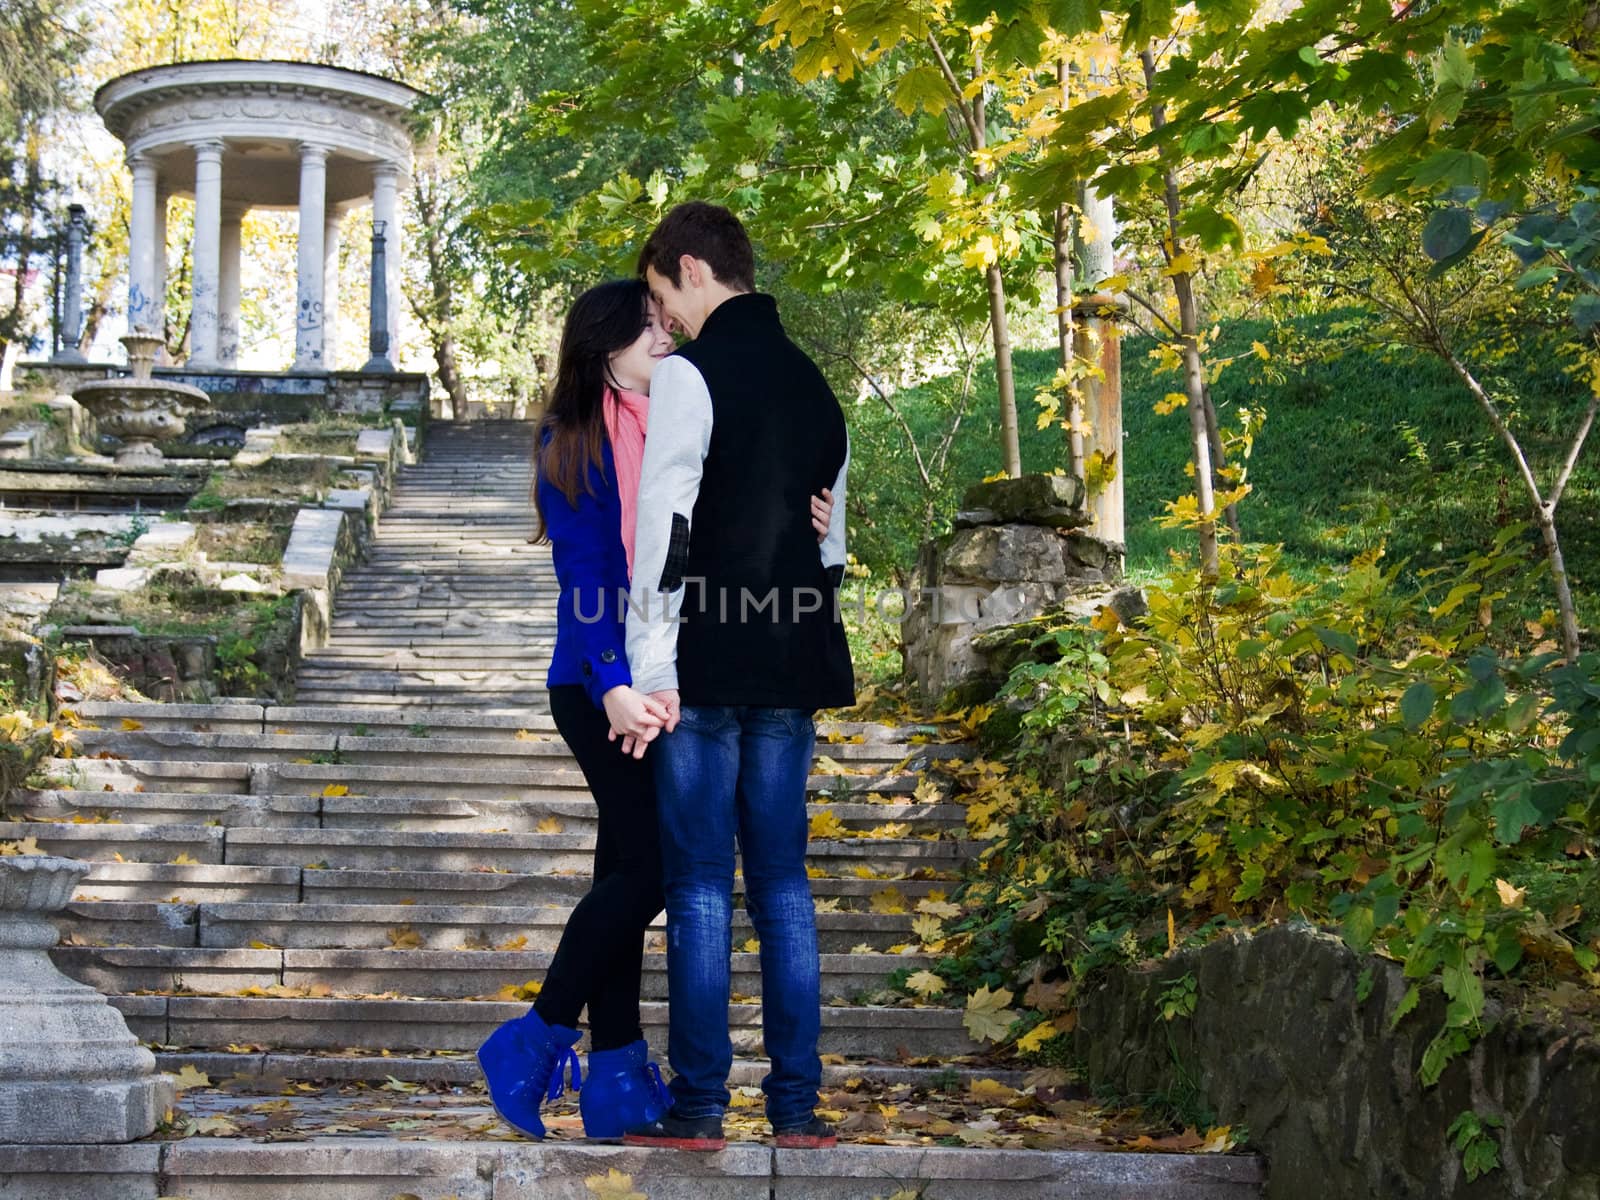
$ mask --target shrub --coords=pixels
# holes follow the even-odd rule
[[[1596,978],[1595,918],[1600,891],[1594,851],[1600,815],[1600,655],[1563,664],[1537,621],[1511,628],[1496,615],[1519,604],[1530,574],[1517,529],[1505,530],[1489,550],[1413,586],[1375,550],[1341,571],[1296,580],[1272,547],[1227,547],[1217,579],[1181,565],[1148,594],[1150,614],[1131,629],[1105,609],[1092,625],[1051,630],[1035,642],[1036,660],[1015,667],[999,702],[1023,712],[1008,751],[1007,788],[976,793],[968,814],[973,835],[991,841],[964,896],[971,908],[963,964],[948,971],[1074,985],[1105,965],[1206,936],[1232,922],[1296,917],[1338,926],[1351,946],[1397,958],[1415,985],[1435,978],[1449,999],[1444,1023],[1425,1056],[1421,1075],[1430,1083],[1479,1029],[1485,975]],[[1395,1020],[1419,1002],[1413,985]]]

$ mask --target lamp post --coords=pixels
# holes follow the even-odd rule
[[[371,356],[362,369],[366,372],[395,373],[395,367],[389,356],[387,273],[385,232],[387,221],[374,219],[371,249],[371,265],[369,347]]]
[[[65,363],[81,363],[86,360],[79,347],[82,334],[82,258],[86,229],[86,211],[83,205],[73,204],[68,209],[69,218],[66,230],[66,276],[59,330],[60,344],[53,361]]]

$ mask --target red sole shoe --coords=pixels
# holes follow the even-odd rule
[[[796,1134],[784,1134],[775,1136],[776,1146],[783,1149],[831,1149],[837,1147],[837,1137],[833,1135],[823,1136]]]
[[[622,1140],[623,1145],[638,1147],[655,1147],[682,1150],[694,1152],[718,1152],[726,1149],[726,1138],[677,1138],[644,1136],[625,1134]]]

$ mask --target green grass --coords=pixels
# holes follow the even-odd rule
[[[1441,363],[1413,352],[1380,353],[1331,328],[1348,313],[1302,319],[1300,328],[1318,347],[1318,357],[1276,383],[1263,380],[1264,364],[1248,354],[1252,340],[1273,341],[1267,322],[1238,321],[1222,325],[1218,355],[1246,354],[1212,385],[1223,423],[1232,423],[1239,404],[1264,407],[1266,419],[1248,468],[1254,491],[1240,508],[1247,540],[1283,544],[1291,568],[1339,565],[1381,542],[1388,561],[1407,559],[1413,572],[1484,547],[1498,528],[1530,519],[1511,459],[1483,415]],[[1141,579],[1161,570],[1171,549],[1188,549],[1188,536],[1155,525],[1164,503],[1187,491],[1188,427],[1183,409],[1162,417],[1153,411],[1156,401],[1181,384],[1174,373],[1156,373],[1148,339],[1135,337],[1123,344],[1125,490],[1129,575]],[[909,468],[893,451],[894,433],[869,405],[852,410],[852,432],[864,449],[852,467],[852,487],[863,475],[871,527],[852,514],[852,537],[876,574],[913,559],[916,526]],[[1488,381],[1500,396],[1517,396],[1516,428],[1542,482],[1552,475],[1583,403],[1583,387],[1530,349],[1499,364]],[[1593,439],[1580,460],[1557,516],[1581,617],[1590,628],[1600,622],[1600,601],[1592,594],[1600,578],[1600,444]],[[992,371],[986,363],[974,374],[976,393],[956,446],[938,512],[947,522],[965,486],[1000,469],[998,418]],[[1054,351],[1020,351],[1015,361],[1024,470],[1044,473],[1067,465],[1066,439],[1058,427],[1038,431],[1033,396],[1056,371]],[[939,381],[896,398],[921,437],[930,438],[940,419],[931,396]],[[1542,549],[1530,526],[1527,543],[1531,565],[1542,562]],[[1540,583],[1536,598],[1548,604],[1548,586]]]

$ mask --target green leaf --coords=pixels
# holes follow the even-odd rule
[[[1226,245],[1231,245],[1243,249],[1244,239],[1242,227],[1234,215],[1212,207],[1195,205],[1184,214],[1179,226],[1180,235],[1195,237],[1206,249],[1214,249]]]
[[[1559,267],[1547,265],[1536,267],[1525,272],[1516,280],[1515,289],[1520,291],[1541,285],[1548,282],[1559,274]]]
[[[1491,958],[1497,968],[1502,974],[1509,975],[1523,957],[1523,946],[1513,931],[1506,931],[1493,937],[1492,941],[1487,941],[1491,948]]]
[[[1494,818],[1496,839],[1503,845],[1512,845],[1520,841],[1525,828],[1543,825],[1544,818],[1539,809],[1533,802],[1529,785],[1525,782],[1519,782],[1509,788],[1496,799],[1491,808],[1491,814]]]
[[[1472,216],[1465,207],[1454,206],[1435,210],[1429,218],[1422,235],[1422,248],[1427,256],[1436,261],[1444,259],[1458,252],[1468,244],[1473,232]]]
[[[1331,628],[1318,626],[1313,629],[1324,646],[1337,652],[1354,661],[1359,658],[1359,646],[1355,638],[1348,634]]]
[[[1233,902],[1240,903],[1247,901],[1259,894],[1265,885],[1267,877],[1264,867],[1258,863],[1250,863],[1241,870],[1241,884],[1232,894]]]
[[[944,77],[938,69],[929,65],[918,65],[907,70],[896,83],[893,96],[893,103],[903,114],[910,116],[920,108],[933,115],[941,114],[952,102],[952,96]]]
[[[1045,6],[1045,17],[1048,23],[1058,34],[1069,37],[1093,33],[1101,29],[1102,17],[1099,4],[1083,0],[1048,0]]]
[[[1481,190],[1487,187],[1489,180],[1488,161],[1478,152],[1449,148],[1435,152],[1423,161],[1412,174],[1413,181],[1421,187],[1472,187]]]
[[[1438,76],[1442,80],[1464,91],[1471,85],[1474,77],[1474,67],[1464,42],[1454,37],[1447,41],[1437,69]]]
[[[1409,987],[1402,997],[1390,1019],[1390,1028],[1396,1028],[1402,1019],[1417,1008],[1420,1002],[1420,985],[1414,983]]]
[[[1400,704],[1401,715],[1407,729],[1413,731],[1418,730],[1431,715],[1437,702],[1437,694],[1432,684],[1425,681],[1418,681],[1410,686],[1402,696]]]

